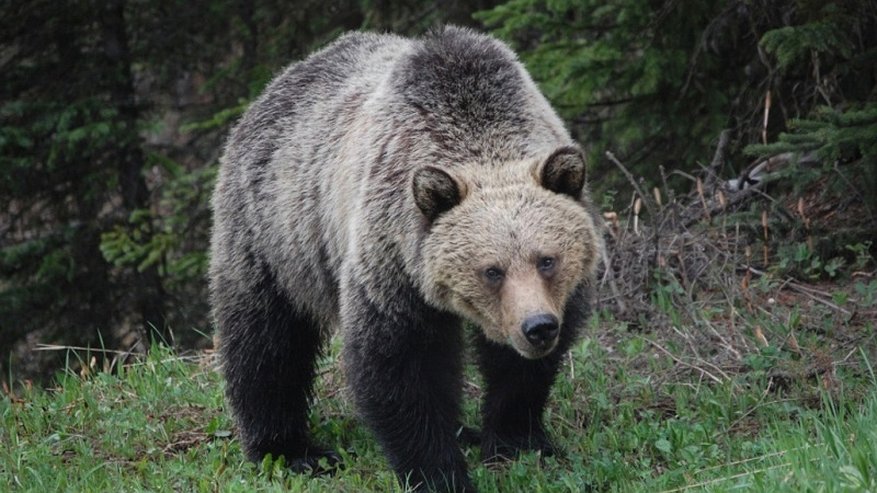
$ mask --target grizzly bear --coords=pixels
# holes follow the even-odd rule
[[[210,295],[228,401],[235,417],[241,446],[251,460],[282,455],[293,468],[313,470],[339,460],[337,454],[313,442],[308,432],[308,406],[323,341],[332,332],[341,334],[344,374],[357,414],[373,433],[400,480],[419,490],[474,491],[459,442],[464,322],[479,327],[471,337],[485,384],[480,441],[483,460],[511,457],[523,450],[555,451],[542,419],[549,391],[563,359],[589,312],[589,292],[602,242],[586,188],[584,156],[512,51],[499,41],[463,28],[445,27],[416,39],[365,33],[348,34],[279,75],[245,113],[228,139],[213,200],[214,222],[210,268]]]

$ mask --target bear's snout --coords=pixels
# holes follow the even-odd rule
[[[557,337],[559,333],[559,321],[555,315],[544,313],[531,316],[525,319],[522,325],[522,330],[527,340],[535,347],[541,349],[551,345]]]

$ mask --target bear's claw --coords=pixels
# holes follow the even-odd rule
[[[560,449],[544,434],[532,434],[534,435],[512,436],[495,436],[485,437],[482,442],[482,462],[486,464],[494,464],[504,462],[515,459],[523,453],[531,451],[537,452],[543,457],[555,456],[561,454]]]

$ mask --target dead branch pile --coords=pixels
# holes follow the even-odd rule
[[[810,164],[815,162],[815,156],[780,155],[754,163],[744,174],[731,180],[721,180],[718,175],[729,143],[729,132],[722,132],[713,159],[697,176],[676,172],[692,182],[691,192],[678,195],[667,185],[667,175],[662,168],[663,186],[647,191],[639,180],[609,151],[607,156],[627,178],[634,191],[628,207],[623,211],[606,213],[605,256],[597,287],[597,307],[612,314],[615,319],[627,323],[627,329],[642,332],[659,355],[672,357],[680,371],[700,373],[701,378],[719,382],[744,366],[744,356],[759,348],[772,344],[797,347],[797,340],[775,340],[781,337],[764,330],[754,321],[761,317],[777,320],[785,315],[770,305],[779,292],[794,292],[838,317],[850,317],[850,312],[831,303],[829,295],[788,279],[780,279],[775,290],[767,294],[749,289],[754,278],[764,276],[768,259],[767,246],[753,248],[753,233],[767,245],[768,226],[767,209],[778,201],[765,193],[764,188],[778,170],[792,162]],[[800,223],[809,224],[799,203]],[[750,212],[763,210],[760,220]],[[736,214],[744,210],[750,211],[748,215]],[[742,216],[749,224],[740,224]]]
[[[599,305],[612,311],[617,318],[634,324],[666,322],[654,300],[656,286],[675,280],[688,299],[697,300],[699,291],[728,284],[729,278],[717,284],[714,276],[719,273],[731,278],[742,263],[745,246],[738,229],[723,227],[708,227],[716,216],[741,209],[751,200],[760,198],[757,185],[740,190],[728,190],[718,178],[716,172],[724,158],[730,136],[723,131],[712,163],[700,177],[686,175],[695,185],[689,194],[678,196],[667,186],[666,173],[661,169],[665,188],[655,188],[647,194],[641,183],[610,151],[606,155],[625,175],[635,191],[625,215],[612,212],[604,214],[607,228],[604,267],[599,284]]]

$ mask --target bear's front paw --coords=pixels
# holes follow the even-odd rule
[[[529,434],[511,435],[489,434],[485,433],[482,442],[482,462],[489,464],[503,462],[517,458],[521,453],[532,451],[538,452],[543,457],[559,455],[560,451],[543,431]]]
[[[315,475],[313,476],[332,474],[340,468],[342,464],[342,460],[339,454],[335,450],[314,449],[310,449],[304,457],[300,457],[288,459],[288,468],[292,471],[298,473]]]

